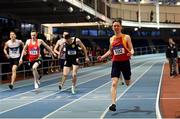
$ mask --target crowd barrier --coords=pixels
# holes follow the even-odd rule
[[[45,75],[56,72],[60,72],[63,70],[60,68],[59,59],[50,59],[48,60],[42,60],[42,62],[40,66],[38,67],[38,71],[41,75]],[[28,61],[24,61],[22,65],[18,66],[17,73],[17,80],[19,79],[23,80],[24,79],[32,78],[32,72],[30,67],[30,63]],[[11,74],[12,68],[11,70],[10,63],[8,62],[4,62],[6,63],[0,63],[0,83],[5,83],[5,82],[10,80],[11,78]],[[90,61],[91,62],[87,63],[86,64],[85,59],[84,57],[80,57],[79,60],[79,64],[80,68],[94,65],[101,62],[97,61],[97,57],[96,56],[94,57],[89,57]]]
[[[42,75],[44,75],[55,72],[61,72],[62,70],[61,68],[60,70],[59,59],[51,59],[49,60],[42,60],[42,63],[38,69],[39,73]],[[165,53],[166,47],[167,46],[157,46],[155,47],[144,47],[134,48],[135,52],[134,56],[135,55],[153,54],[155,53]],[[22,65],[18,67],[17,74],[17,80],[19,79],[24,80],[22,79],[27,79],[32,78],[32,72],[28,61],[25,61]],[[4,83],[10,80],[11,78],[11,68],[9,62],[4,62],[6,63],[0,63],[0,83]],[[84,57],[80,57],[79,60],[80,68],[86,67],[98,64],[99,63],[105,62],[110,60],[110,57],[107,59],[101,62],[97,60],[97,56],[92,56],[88,58],[90,58],[90,62],[88,63],[85,62],[85,58]],[[180,63],[178,64],[178,65],[180,69]],[[180,59],[178,61],[180,62]]]

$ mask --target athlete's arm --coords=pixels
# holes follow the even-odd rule
[[[59,47],[59,53],[58,58],[62,57],[61,56],[61,53],[64,47],[65,42],[61,42],[60,46]]]
[[[107,57],[111,54],[111,42],[112,38],[110,38],[109,43],[110,41],[109,49],[104,55],[100,56],[98,56],[98,60],[102,60]]]
[[[85,56],[85,60],[88,61],[89,61],[89,58],[87,54],[87,50],[83,43],[82,43],[80,39],[76,38],[76,44],[77,44],[81,47],[83,51]]]
[[[23,57],[25,53],[26,55],[26,51],[28,47],[29,43],[30,40],[27,40],[23,48],[19,62],[19,64],[22,64],[23,60]]]
[[[101,56],[101,59],[103,59],[107,57],[111,54],[111,51],[109,49],[105,54]]]
[[[56,57],[56,55],[53,51],[43,40],[39,39],[38,39],[40,43],[41,44],[54,56]]]
[[[23,49],[24,46],[24,42],[23,44],[22,40],[18,40],[20,41],[20,46],[21,44]]]
[[[4,51],[4,53],[9,60],[9,53],[8,55],[7,50],[8,46],[6,41],[3,51]]]
[[[127,55],[131,55],[130,56],[134,54],[134,49],[131,41],[131,37],[128,35],[126,35],[127,45],[128,43],[128,48],[130,52],[131,53]]]
[[[60,55],[60,52],[57,50],[59,46],[60,42],[60,40],[58,40],[54,48],[54,52],[59,55]]]

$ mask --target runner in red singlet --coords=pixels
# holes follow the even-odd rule
[[[37,70],[38,66],[42,63],[42,60],[40,52],[40,46],[42,45],[50,52],[51,52],[52,55],[56,56],[56,55],[51,49],[42,39],[38,39],[37,36],[37,32],[35,31],[31,31],[31,39],[28,39],[25,44],[24,48],[22,52],[21,59],[20,57],[19,63],[22,64],[23,60],[22,61],[23,57],[23,54],[27,54],[25,52],[27,51],[30,64],[30,65],[32,68],[32,70],[34,78],[34,88],[37,89],[39,88],[40,80],[39,82],[40,76]]]
[[[112,55],[112,66],[111,75],[112,81],[111,92],[112,104],[109,108],[109,110],[114,111],[116,111],[116,104],[115,106],[116,101],[116,97],[118,82],[119,79],[121,74],[122,73],[125,80],[126,85],[129,86],[130,84],[131,74],[130,59],[132,54],[133,56],[134,52],[133,47],[130,36],[125,34],[122,34],[121,30],[122,30],[121,20],[115,20],[114,19],[112,28],[113,30],[115,35],[110,38],[110,47],[108,51],[102,56],[97,57],[99,58],[97,59],[102,60],[105,58],[110,55]]]

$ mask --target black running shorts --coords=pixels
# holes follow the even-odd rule
[[[117,77],[118,79],[120,77],[121,73],[122,73],[125,80],[130,80],[131,75],[131,71],[130,62],[129,60],[125,61],[113,61],[112,63],[111,78]]]

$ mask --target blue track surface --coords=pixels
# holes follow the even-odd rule
[[[41,81],[39,92],[34,91],[33,86],[33,80],[21,81],[17,82],[15,86],[16,88],[12,91],[8,90],[7,84],[1,85],[0,92],[0,118],[156,118],[156,107],[155,109],[158,88],[161,75],[161,72],[164,60],[164,55],[160,54],[153,55],[137,56],[131,60],[132,68],[132,78],[133,84],[129,87],[120,85],[117,90],[118,91],[117,100],[117,112],[111,112],[107,110],[111,102],[110,90],[111,84],[110,74],[111,70],[111,62],[107,63],[100,66],[96,66],[85,68],[79,70],[78,79],[77,94],[72,96],[70,89],[71,85],[71,81],[70,77],[66,82],[61,93],[58,89],[58,85],[59,75],[55,74],[48,76],[44,76]]]

